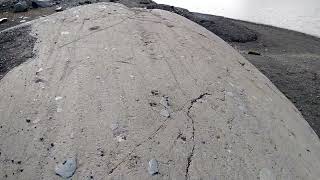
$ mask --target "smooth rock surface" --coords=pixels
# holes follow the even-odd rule
[[[149,162],[148,171],[151,176],[153,176],[159,173],[159,169],[158,165],[159,167],[157,160],[155,159],[151,159]]]
[[[75,158],[69,158],[63,162],[56,165],[55,169],[55,173],[60,176],[64,178],[69,178],[73,176],[74,172],[75,172],[77,167],[77,163]]]
[[[255,179],[259,177],[271,177],[269,172],[261,169],[268,169],[277,179],[317,179],[320,175],[320,144],[317,136],[290,101],[264,76],[244,58],[222,40],[204,28],[180,16],[161,10],[131,9],[119,4],[99,3],[71,9],[31,22],[32,35],[38,38],[34,51],[37,55],[9,72],[0,80],[0,121],[1,125],[0,138],[0,178],[10,173],[10,179],[54,179],[58,177],[51,171],[56,164],[56,159],[61,160],[75,153],[80,164],[72,178],[77,179],[87,179],[92,175],[97,179],[148,179],[152,178],[169,179]],[[160,113],[163,106],[150,107],[150,102],[160,102],[161,95],[166,95],[170,101],[170,119],[163,118]],[[160,174],[151,177],[147,170],[149,161],[154,158],[161,163]],[[121,142],[114,140],[113,132],[118,126],[112,126],[116,122],[125,128],[126,140]],[[25,171],[13,175],[9,172],[17,171],[17,166],[6,159],[17,159],[22,160],[21,168]],[[34,81],[37,76],[44,80],[44,89]],[[36,124],[25,123],[26,118],[41,120]],[[44,68],[42,72],[36,75],[38,68]],[[97,26],[101,27],[93,31],[89,29]],[[59,95],[64,99],[55,101]]]

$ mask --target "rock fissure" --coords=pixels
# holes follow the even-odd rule
[[[195,144],[195,122],[193,118],[190,114],[191,109],[192,109],[194,104],[198,102],[198,100],[202,99],[206,96],[212,95],[209,93],[204,93],[202,94],[196,98],[191,100],[191,103],[189,107],[188,106],[187,117],[191,120],[192,126],[192,136],[191,138],[193,143],[191,151],[188,156],[187,161],[185,176],[185,178],[186,180],[189,179],[189,169],[192,162],[193,156],[194,156]]]

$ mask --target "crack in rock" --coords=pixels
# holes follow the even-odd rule
[[[198,100],[199,100],[205,97],[206,96],[212,95],[209,93],[204,93],[202,94],[198,97],[192,100],[191,99],[191,103],[189,107],[188,106],[187,117],[191,120],[192,126],[192,135],[191,140],[192,138],[193,144],[192,149],[187,158],[187,162],[186,169],[185,178],[186,180],[189,179],[189,169],[192,162],[192,159],[194,155],[195,145],[194,141],[195,137],[195,126],[194,122],[195,122],[193,118],[191,117],[190,112],[194,104],[198,102]]]

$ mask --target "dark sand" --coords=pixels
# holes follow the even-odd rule
[[[317,134],[320,136],[320,39],[312,36],[301,33],[275,27],[251,23],[215,16],[196,13],[192,13],[187,10],[165,5],[160,5],[148,0],[122,0],[116,1],[130,7],[145,7],[151,9],[155,8],[167,10],[181,15],[203,26],[225,40],[242,54],[275,84],[296,106]],[[31,55],[32,43],[22,43],[24,31],[28,34],[28,29],[15,31],[16,34],[0,33],[0,77],[5,74],[11,69],[28,59]],[[37,9],[31,9],[27,12],[19,13],[12,13],[12,7],[13,1],[7,0],[0,0],[0,18],[5,17],[10,20],[0,25],[0,31],[19,24],[23,17],[27,17],[26,22],[39,17],[54,13],[55,6],[47,8]],[[58,6],[66,8],[72,7],[81,4],[98,2],[95,0],[88,1],[70,0],[56,0]],[[256,55],[248,54],[249,50],[262,55]],[[27,35],[25,41],[35,41]],[[109,2],[109,0],[102,0],[99,2]],[[26,49],[25,51],[20,49]]]

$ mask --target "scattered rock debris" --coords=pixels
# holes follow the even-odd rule
[[[157,105],[157,103],[153,102],[151,102],[148,104],[152,107],[158,106]]]
[[[60,176],[64,178],[68,178],[72,177],[75,172],[75,171],[77,167],[77,165],[76,158],[72,157],[74,158],[69,158],[62,163],[57,164],[55,168],[55,173]]]
[[[151,176],[153,176],[159,174],[158,161],[155,159],[151,159],[149,162],[149,164],[148,171]]]
[[[163,96],[160,101],[160,104],[164,106],[165,108],[169,108],[169,104],[168,97],[167,96]]]
[[[118,142],[121,142],[126,140],[127,138],[127,130],[123,127],[120,126],[119,123],[112,123],[111,126],[111,128],[113,135]]]
[[[155,96],[159,95],[160,92],[157,90],[153,90],[152,89],[151,94]]]

